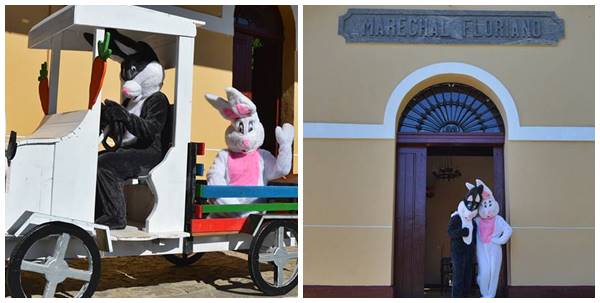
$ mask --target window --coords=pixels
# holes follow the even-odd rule
[[[504,133],[504,127],[500,113],[490,98],[480,91],[467,85],[456,83],[442,83],[430,87],[420,92],[409,102],[400,119],[399,133]]]

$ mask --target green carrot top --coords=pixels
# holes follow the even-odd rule
[[[104,40],[100,41],[98,41],[98,56],[104,61],[106,61],[112,55],[112,51],[109,47],[110,41],[110,32],[106,31],[105,30]]]
[[[38,82],[39,81],[46,80],[48,75],[47,62],[43,62],[45,63],[41,64],[41,68],[39,72]]]

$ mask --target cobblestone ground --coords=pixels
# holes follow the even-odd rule
[[[247,264],[247,254],[235,252],[213,252],[205,254],[198,262],[185,267],[176,267],[160,256],[106,258],[102,259],[102,268],[101,281],[93,297],[260,297],[264,296],[255,286],[250,277]],[[73,294],[72,289],[68,284],[62,290],[60,284],[57,290]],[[285,296],[290,297],[297,297],[297,287]],[[27,277],[23,277],[24,283]]]

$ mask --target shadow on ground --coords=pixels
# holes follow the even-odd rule
[[[179,267],[172,264],[160,256],[102,258],[101,281],[93,297],[260,297],[264,296],[254,284],[249,275],[246,254],[237,252],[208,252],[197,262],[189,266]],[[35,277],[28,277],[25,273],[22,278],[23,284],[35,289],[43,290],[42,280]],[[79,286],[66,281],[56,290],[66,296],[73,295]],[[297,287],[285,296],[290,297],[297,297]]]

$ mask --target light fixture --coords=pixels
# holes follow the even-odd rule
[[[439,165],[437,170],[432,171],[433,176],[434,176],[438,179],[450,181],[451,180],[462,175],[460,171],[460,170],[457,169],[453,167],[451,158],[449,157],[448,157],[443,159]]]

